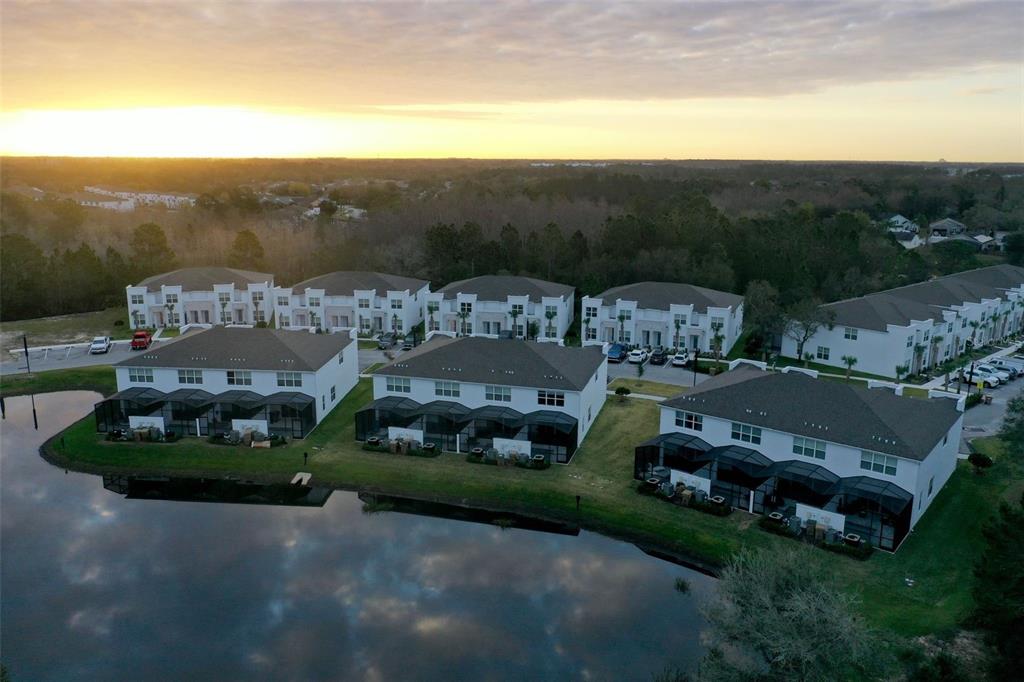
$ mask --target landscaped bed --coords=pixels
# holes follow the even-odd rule
[[[175,443],[140,444],[104,442],[91,414],[46,443],[46,457],[58,465],[83,471],[214,477],[230,475],[265,482],[288,482],[298,470],[311,472],[317,484],[348,489],[362,489],[523,514],[556,521],[579,523],[582,527],[683,556],[708,567],[718,566],[741,547],[785,547],[794,541],[761,531],[755,517],[737,511],[723,518],[670,504],[649,495],[638,495],[632,476],[634,446],[658,433],[658,405],[650,400],[608,400],[571,464],[534,472],[517,467],[471,466],[462,455],[445,453],[433,458],[384,456],[364,450],[354,439],[354,412],[372,399],[370,380],[363,380],[307,438],[267,450],[231,449],[186,437]],[[972,563],[984,544],[980,534],[981,522],[995,512],[1000,501],[1019,497],[1024,488],[1021,463],[1004,455],[997,439],[974,440],[975,447],[994,458],[995,466],[978,476],[964,461],[896,554],[877,552],[866,562],[824,552],[816,553],[838,587],[859,594],[860,607],[872,623],[905,636],[918,636],[954,627],[969,610]],[[68,388],[56,377],[46,382],[52,391]]]

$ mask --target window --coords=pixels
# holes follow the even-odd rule
[[[276,382],[278,387],[302,387],[302,375],[298,372],[276,372]]]
[[[135,383],[151,383],[154,381],[153,370],[148,368],[133,368],[129,368],[129,381]]]
[[[545,338],[557,338],[557,330],[554,326],[550,326],[545,327]]]
[[[624,321],[630,321],[632,318],[632,310],[630,309],[620,310],[620,315]]]
[[[813,439],[800,437],[793,437],[793,453],[804,456],[824,460],[826,455],[826,444],[821,441]]]
[[[929,483],[928,490],[928,494],[930,497],[933,493],[934,481],[934,477],[931,477]]]
[[[674,314],[674,326],[683,327],[687,325],[687,315],[683,314]]]
[[[557,316],[558,311],[556,306],[551,305],[547,305],[545,308],[545,317],[552,315]]]
[[[677,411],[675,413],[675,424],[686,429],[696,431],[702,431],[703,425],[703,416],[687,412]]]
[[[733,422],[731,426],[731,439],[753,444],[761,444],[762,429],[761,428]]]
[[[336,387],[332,385],[330,392],[331,400],[332,402],[336,400]]]
[[[338,364],[343,364],[344,360],[344,351],[338,353]]]
[[[403,301],[400,299],[391,299],[391,310],[399,310],[403,309]]]
[[[361,331],[367,332],[370,331],[371,326],[371,322],[369,318],[360,318],[359,324]]]
[[[390,377],[386,377],[386,389],[388,392],[399,393],[410,393],[411,390],[410,378]]]
[[[860,465],[861,469],[893,476],[897,474],[897,458],[877,453],[862,451]]]
[[[818,346],[816,352],[816,358],[819,359],[828,360],[830,355],[830,349],[827,347]]]
[[[237,386],[241,385],[248,386],[252,385],[252,373],[248,371],[231,370],[233,371],[227,371],[227,384],[230,385]]]
[[[219,304],[224,305],[228,305],[231,301],[231,292],[218,292],[218,300]]]
[[[400,332],[404,332],[404,323],[402,319],[393,320],[393,331]]]
[[[460,305],[460,313],[472,313],[473,308],[473,304],[470,302],[461,302]]]
[[[435,318],[431,317],[428,321],[428,331],[439,331],[440,327],[439,321]]]
[[[202,371],[193,369],[178,369],[178,384],[202,384]]]
[[[589,318],[592,320],[596,320],[598,316],[597,307],[591,307],[589,306],[585,308],[584,317]]]
[[[252,291],[252,298],[253,302],[264,302],[264,293],[261,291]]]
[[[511,402],[511,387],[504,386],[485,385],[485,399],[489,401],[504,402]]]
[[[457,382],[445,381],[435,381],[435,395],[442,397],[460,397],[460,386]]]
[[[631,331],[626,329],[623,333],[623,338],[621,339],[623,343],[630,344],[631,342]]]
[[[264,310],[261,309],[254,312],[254,318],[256,322],[265,322],[266,314]]]
[[[966,328],[968,325],[968,321],[966,317],[962,319],[961,327],[962,329]]]
[[[169,293],[165,295],[165,304],[176,304],[179,302],[178,295],[173,293]]]
[[[858,329],[851,327],[845,327],[844,332],[844,338],[848,340],[857,340],[858,336]]]
[[[369,299],[364,299],[360,298],[362,299],[358,299],[358,308],[363,309],[370,309],[370,303]]]
[[[316,296],[308,296],[308,307],[316,308],[321,306],[321,301],[320,297]]]
[[[136,305],[140,305],[144,304],[144,295],[140,294],[132,294],[130,298],[131,300],[131,304]]]
[[[513,316],[522,316],[524,313],[524,304],[512,304],[511,308],[511,312]]]
[[[233,322],[232,312],[229,310],[224,310],[222,316],[223,322],[229,324]]]
[[[914,342],[914,338],[915,337],[911,336],[907,338],[906,345],[907,348],[911,348]]]
[[[277,305],[281,307],[285,307],[289,305],[289,297],[285,296],[278,296],[277,299]]]
[[[593,327],[586,327],[586,340],[597,340],[597,329]]]
[[[565,402],[565,397],[563,392],[547,391],[541,389],[538,393],[538,397],[537,401],[539,405],[556,406],[564,406]]]
[[[947,333],[952,333],[953,331],[953,324],[951,321],[947,326]]]
[[[713,317],[711,320],[711,329],[716,330],[720,330],[724,328],[724,318],[718,317]]]

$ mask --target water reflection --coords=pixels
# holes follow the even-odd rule
[[[95,395],[76,392],[36,397],[42,431],[34,432],[29,399],[9,399],[2,435],[2,543],[0,562],[3,661],[15,680],[202,679],[366,680],[449,679],[646,679],[669,663],[690,667],[699,654],[697,604],[711,586],[707,577],[644,555],[638,548],[585,532],[576,537],[417,515],[362,512],[364,504],[355,494],[336,492],[320,507],[192,503],[110,494],[99,477],[64,472],[43,462],[35,452],[44,437],[89,411]],[[676,594],[671,583],[682,574],[692,583],[691,595]],[[183,492],[164,489],[165,496],[183,500]]]

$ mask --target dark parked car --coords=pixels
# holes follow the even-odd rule
[[[656,348],[650,356],[649,361],[651,365],[665,365],[668,360],[668,354],[664,348]]]
[[[382,333],[378,339],[378,349],[384,350],[392,348],[396,343],[396,335],[392,333]]]
[[[616,343],[610,346],[608,350],[607,357],[609,362],[617,363],[621,363],[627,359],[628,351],[624,345]]]

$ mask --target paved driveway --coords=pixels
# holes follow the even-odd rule
[[[676,367],[669,364],[658,366],[647,362],[644,366],[644,373],[641,379],[657,382],[676,385],[684,387],[690,387],[694,385],[694,373],[688,369]],[[617,377],[638,378],[636,365],[625,362],[608,364],[608,373],[609,381]],[[700,383],[708,378],[708,374],[696,374],[696,383]]]
[[[992,396],[993,400],[990,405],[980,404],[966,411],[964,417],[964,426],[961,441],[960,453],[969,453],[968,441],[977,438],[995,435],[999,430],[1006,412],[1008,401],[1024,392],[1024,378],[1019,378],[995,389],[987,389],[986,393]]]

